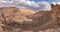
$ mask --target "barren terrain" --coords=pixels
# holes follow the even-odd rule
[[[0,8],[0,32],[25,32],[23,31],[27,32],[28,31],[33,32],[31,31],[36,32],[60,32],[60,5],[51,5],[52,9],[51,11],[39,11],[37,12],[32,10],[26,9],[19,9],[16,7],[4,7]]]

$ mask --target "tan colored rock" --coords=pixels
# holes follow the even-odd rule
[[[20,14],[25,15],[31,15],[36,13],[36,11],[27,9],[20,9]]]
[[[1,20],[0,22],[0,32],[4,32],[2,26],[4,26],[4,24],[2,24]]]
[[[54,15],[52,16],[53,12],[52,14],[52,12],[48,11],[40,11],[38,12],[32,16],[31,17],[33,21],[38,23],[43,24],[47,22],[53,21],[57,21],[55,19],[55,17],[53,17],[54,16],[56,15]]]
[[[6,19],[6,21],[30,21],[31,19],[26,18],[26,16],[31,15],[37,13],[33,11],[28,9],[29,10],[23,9],[19,9],[15,7],[2,7],[4,8],[0,8],[0,10],[1,14],[0,12],[1,18],[0,19],[4,18],[2,16],[2,12],[3,14]]]
[[[60,25],[60,5],[56,4],[58,5],[51,5],[52,7],[52,12],[53,10],[57,19],[56,21],[58,25],[59,23]]]
[[[20,28],[20,25],[22,27],[23,30],[34,30],[34,31],[38,31],[40,29],[40,30],[48,29],[49,28],[55,27],[56,28],[55,26],[57,26],[57,24],[60,24],[60,11],[59,8],[58,8],[59,6],[58,5],[57,6],[52,6],[52,10],[51,11],[38,11],[38,12],[36,12],[32,10],[29,10],[29,9],[19,9],[15,7],[3,7],[3,8],[0,8],[0,19],[2,21],[3,20],[4,21],[4,18],[6,20],[6,23],[3,23],[4,25],[0,25],[0,26],[3,26],[5,30],[6,29],[7,32],[16,32],[19,31],[20,32],[19,30],[21,30],[21,29],[19,29]],[[3,16],[2,16],[2,13],[3,13]],[[20,23],[23,23],[23,24],[20,24]],[[11,29],[13,29],[11,30]],[[1,30],[1,31],[3,31]],[[28,17],[27,17],[28,16]],[[21,25],[22,25],[22,26]],[[2,28],[1,28],[2,29]],[[12,31],[13,30],[13,31]]]

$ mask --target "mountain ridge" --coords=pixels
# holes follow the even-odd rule
[[[40,30],[42,31],[46,31],[47,29],[58,29],[59,24],[60,26],[60,5],[51,5],[52,9],[51,11],[39,11],[37,12],[32,10],[26,9],[19,9],[15,7],[7,7],[9,8],[5,7],[6,8],[2,7],[4,8],[0,8],[0,20],[1,22],[0,23],[4,25],[1,25],[0,24],[0,28],[2,26],[2,28],[3,32],[16,32],[19,31],[19,32],[23,30],[32,30],[36,32]],[[58,31],[60,30],[56,30]],[[18,30],[18,28],[19,28],[19,29]],[[14,31],[12,31],[12,30],[13,30]],[[48,31],[49,31],[50,30],[48,30]]]

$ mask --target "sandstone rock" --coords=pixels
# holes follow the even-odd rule
[[[54,15],[52,16],[53,12],[52,14],[50,11],[40,11],[38,12],[32,16],[31,17],[32,20],[37,23],[42,24],[43,24],[47,22],[53,21],[54,19],[53,16],[54,16],[56,15]]]
[[[27,16],[32,15],[36,13],[36,11],[27,9],[20,9],[20,14],[25,16],[29,15]]]
[[[0,8],[0,21],[4,22],[2,24],[4,24],[4,26],[2,26],[3,30],[5,30],[5,32],[13,32],[11,31],[13,29],[14,31],[16,32],[21,29],[17,29],[18,27],[20,27],[21,22],[22,23],[22,25],[24,24],[23,22],[26,22],[25,24],[28,24],[29,23],[32,22],[32,19],[30,19],[25,16],[32,15],[32,14],[35,14],[35,12],[34,11],[26,10],[25,9],[23,10],[24,9],[21,10],[15,7],[3,7],[3,8]],[[15,31],[15,30],[17,30],[17,31]],[[11,27],[14,27],[14,28]],[[24,11],[26,11],[24,12]],[[28,14],[29,13],[29,14]],[[15,28],[16,28],[16,29]],[[15,30],[14,29],[15,29]]]
[[[20,22],[25,21],[30,21],[31,20],[32,22],[32,19],[29,19],[25,16],[31,15],[37,13],[31,10],[21,9],[19,9],[15,7],[2,7],[4,8],[0,8],[0,13],[1,11],[0,16],[1,16],[0,20],[4,18],[2,18],[2,12],[3,14],[3,15],[6,19],[6,21],[22,21]]]
[[[60,5],[50,5],[52,6],[52,10],[53,10],[57,19],[56,21],[58,25],[59,23],[60,25]],[[56,12],[56,13],[55,14],[55,12]]]
[[[2,26],[2,28],[1,29],[3,28],[3,30],[1,30],[2,31],[4,30],[5,32],[19,32],[23,30],[32,30],[36,32],[40,30],[44,31],[45,30],[45,32],[48,32],[49,31],[49,32],[52,32],[52,31],[54,28],[57,28],[58,26],[57,24],[60,24],[60,11],[59,10],[60,10],[59,6],[60,7],[59,5],[54,6],[52,5],[52,10],[51,11],[38,11],[37,13],[36,11],[30,10],[29,9],[19,9],[15,7],[3,7],[3,8],[0,8],[0,20],[1,22],[5,22],[1,24],[0,27]],[[53,29],[50,30],[50,28],[53,28]],[[4,24],[2,25],[2,24]],[[6,22],[5,21],[6,21]],[[48,29],[48,30],[47,30]]]

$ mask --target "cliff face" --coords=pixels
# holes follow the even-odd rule
[[[56,20],[59,25],[60,23],[60,5],[51,5],[52,7],[52,11],[54,11],[56,17],[58,19]]]
[[[1,26],[0,24],[1,31],[6,32],[19,32],[23,30],[32,30],[36,32],[40,30],[45,31],[43,30],[52,29],[56,29],[57,28],[58,29],[58,24],[60,24],[60,5],[51,5],[52,9],[51,11],[39,11],[37,12],[32,10],[26,9],[19,9],[15,7],[6,7],[0,8],[0,20]],[[57,31],[58,31],[59,30],[57,30]]]
[[[0,15],[2,19],[2,16],[4,16],[6,18],[6,21],[19,21],[21,19],[22,21],[21,22],[24,20],[24,21],[27,21],[28,18],[25,17],[37,13],[31,10],[26,10],[26,9],[19,9],[15,7],[3,7],[3,8],[0,8]],[[1,19],[0,20],[1,20]]]
[[[32,19],[27,18],[27,16],[35,14],[37,12],[27,9],[29,10],[23,9],[19,9],[15,7],[2,7],[4,8],[0,8],[0,18],[1,24],[4,24],[2,25],[1,25],[3,29],[1,29],[7,32],[12,32],[9,30],[13,29],[15,31],[14,29],[16,28],[13,27],[18,27],[15,29],[17,30],[19,26],[20,27],[20,25],[23,25],[24,27],[24,22],[27,22],[25,24],[27,24],[33,21],[32,20]],[[8,29],[7,27],[8,25]],[[11,28],[12,26],[13,28]],[[18,29],[20,30],[22,29]]]

